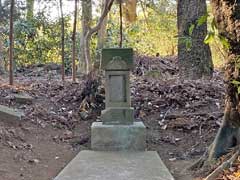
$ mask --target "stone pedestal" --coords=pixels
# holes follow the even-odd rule
[[[96,122],[92,124],[91,131],[91,146],[93,150],[102,151],[127,151],[125,150],[134,151],[144,151],[146,148],[146,129],[143,123],[141,122],[135,122],[131,125],[105,125],[101,122]]]
[[[101,118],[104,124],[109,125],[131,125],[133,124],[134,116],[134,112],[133,108],[127,108],[121,107],[123,108],[118,108],[114,107],[116,108],[108,108],[102,111],[102,113]]]

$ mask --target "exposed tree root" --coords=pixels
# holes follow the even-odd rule
[[[237,158],[240,152],[239,149],[238,149],[231,158],[224,162],[219,166],[210,174],[204,179],[207,180],[212,180],[216,179],[219,174],[224,170],[225,170],[230,167]]]
[[[192,171],[197,170],[203,167],[205,163],[208,158],[208,154],[209,150],[208,148],[204,153],[203,156],[202,156],[195,162],[189,167],[186,169]],[[212,146],[208,147],[211,148],[211,147]]]
[[[209,150],[210,152],[212,148],[212,144],[206,152],[205,152],[201,158],[197,160],[194,164],[187,168],[187,170],[192,171],[197,171],[201,173],[202,176],[203,172],[205,175],[210,174],[203,180],[214,180],[222,171],[227,169],[231,167],[231,166],[240,154],[240,145],[236,146],[233,148],[231,148],[231,153],[229,153],[225,156],[223,162],[222,161],[221,165],[217,166],[218,163],[220,163],[217,159],[213,159],[209,160]],[[229,148],[229,150],[228,153],[230,150]],[[212,173],[211,171],[212,169]]]
[[[208,172],[212,169],[215,168],[217,161],[218,158],[225,154],[228,154],[230,151],[234,149],[234,153],[239,151],[239,128],[235,128],[231,126],[226,123],[224,123],[221,128],[220,128],[216,137],[214,141],[205,152],[202,157],[189,167],[187,169],[191,171],[199,171],[204,172],[204,174]],[[224,167],[228,167],[226,162],[223,166]]]

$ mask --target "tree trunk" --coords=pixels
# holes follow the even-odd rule
[[[3,57],[4,59],[3,54],[3,41],[1,35],[0,37],[0,75],[5,74],[5,69],[4,60]]]
[[[27,20],[31,20],[33,17],[34,12],[33,14],[34,10],[34,0],[27,0],[26,4],[27,2],[27,13],[26,18]]]
[[[90,49],[89,44],[86,45],[85,42],[85,38],[90,28],[92,20],[92,1],[90,0],[82,0],[82,27],[81,40],[80,44],[81,48],[81,57],[80,61],[82,61],[78,64],[85,62],[86,68],[87,73],[88,73],[90,68],[91,62],[87,59],[86,58],[85,52],[89,50],[88,49]],[[85,47],[88,48],[86,51],[85,48]],[[81,68],[82,67],[77,68],[80,70]]]
[[[5,19],[5,12],[3,7],[3,3],[5,3],[1,0],[0,1],[0,19],[1,25]]]
[[[2,0],[0,0],[0,15],[1,17],[3,13],[2,10],[3,12]]]
[[[226,96],[225,99],[225,112],[223,122],[214,141],[210,150],[209,156],[209,160],[211,160],[219,157],[223,154],[226,153],[229,148],[235,146],[239,144],[240,136],[239,132],[240,122],[240,106],[238,89],[239,85],[234,84],[233,81],[237,81],[240,82],[239,70],[240,56],[240,12],[240,1],[218,0],[212,0],[211,2],[215,19],[220,35],[226,38],[230,44],[230,48],[228,54],[228,58],[225,67]]]
[[[0,75],[5,74],[5,66],[3,52],[4,54],[3,50],[4,52],[3,47],[4,49],[3,45],[4,47],[3,41],[3,37],[0,33]],[[2,20],[2,18],[1,17],[4,16],[3,7],[2,0],[0,0],[0,24],[1,26]]]
[[[64,29],[65,31],[64,27],[65,29],[64,24],[64,18],[62,4],[62,0],[59,0],[60,5],[61,19],[61,47],[62,51],[61,49],[62,62],[62,66],[61,70],[62,76],[62,81],[66,80],[65,79],[65,59],[64,61],[65,55],[64,43],[65,37],[64,39],[65,35],[64,37],[65,34]]]
[[[10,15],[10,24],[9,39],[9,44],[10,42],[9,49],[9,84],[12,85],[13,85],[13,50],[14,46],[13,31],[13,23],[14,7],[15,1],[13,0],[11,0]]]
[[[99,30],[98,31],[97,47],[97,59],[100,60],[100,58],[101,50],[104,46],[106,35],[106,30],[108,18],[108,16],[106,16],[103,21]],[[102,13],[104,9],[104,3],[105,5],[104,1],[106,0],[102,0],[101,5]]]
[[[108,13],[111,9],[112,5],[114,1],[115,0],[105,0],[104,10],[103,11],[96,25],[96,26],[93,27],[88,30],[86,35],[84,39],[84,46],[85,58],[87,62],[91,62],[90,48],[89,47],[92,35],[97,32],[100,28],[102,23],[103,22],[105,17],[109,14]],[[89,69],[87,69],[87,73],[89,73],[93,70],[95,70],[96,69],[92,69],[89,65]]]
[[[76,82],[76,66],[75,62],[76,54],[76,31],[77,17],[78,1],[79,0],[75,0],[75,5],[74,20],[73,28],[72,41],[72,78],[73,82]]]
[[[204,40],[207,34],[207,22],[205,22],[201,25],[196,25],[199,18],[207,14],[206,0],[178,0],[177,12],[178,28],[178,38],[179,36],[178,45],[178,54],[179,64],[180,76],[185,79],[191,79],[193,80],[212,76],[213,68],[211,53],[209,45],[205,44]],[[187,43],[191,44],[189,48],[186,47],[187,41],[186,43],[186,38],[189,38]],[[190,32],[190,27],[194,26],[193,30],[194,31]]]

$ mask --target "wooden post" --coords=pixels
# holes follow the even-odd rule
[[[11,0],[10,16],[10,25],[9,40],[10,43],[9,48],[9,84],[12,85],[13,85],[13,50],[14,46],[13,37],[13,18],[14,14],[13,16],[14,12],[14,0]]]

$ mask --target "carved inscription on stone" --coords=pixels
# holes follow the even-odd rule
[[[126,79],[124,75],[110,75],[109,78],[110,97],[110,101],[113,102],[126,102]]]

